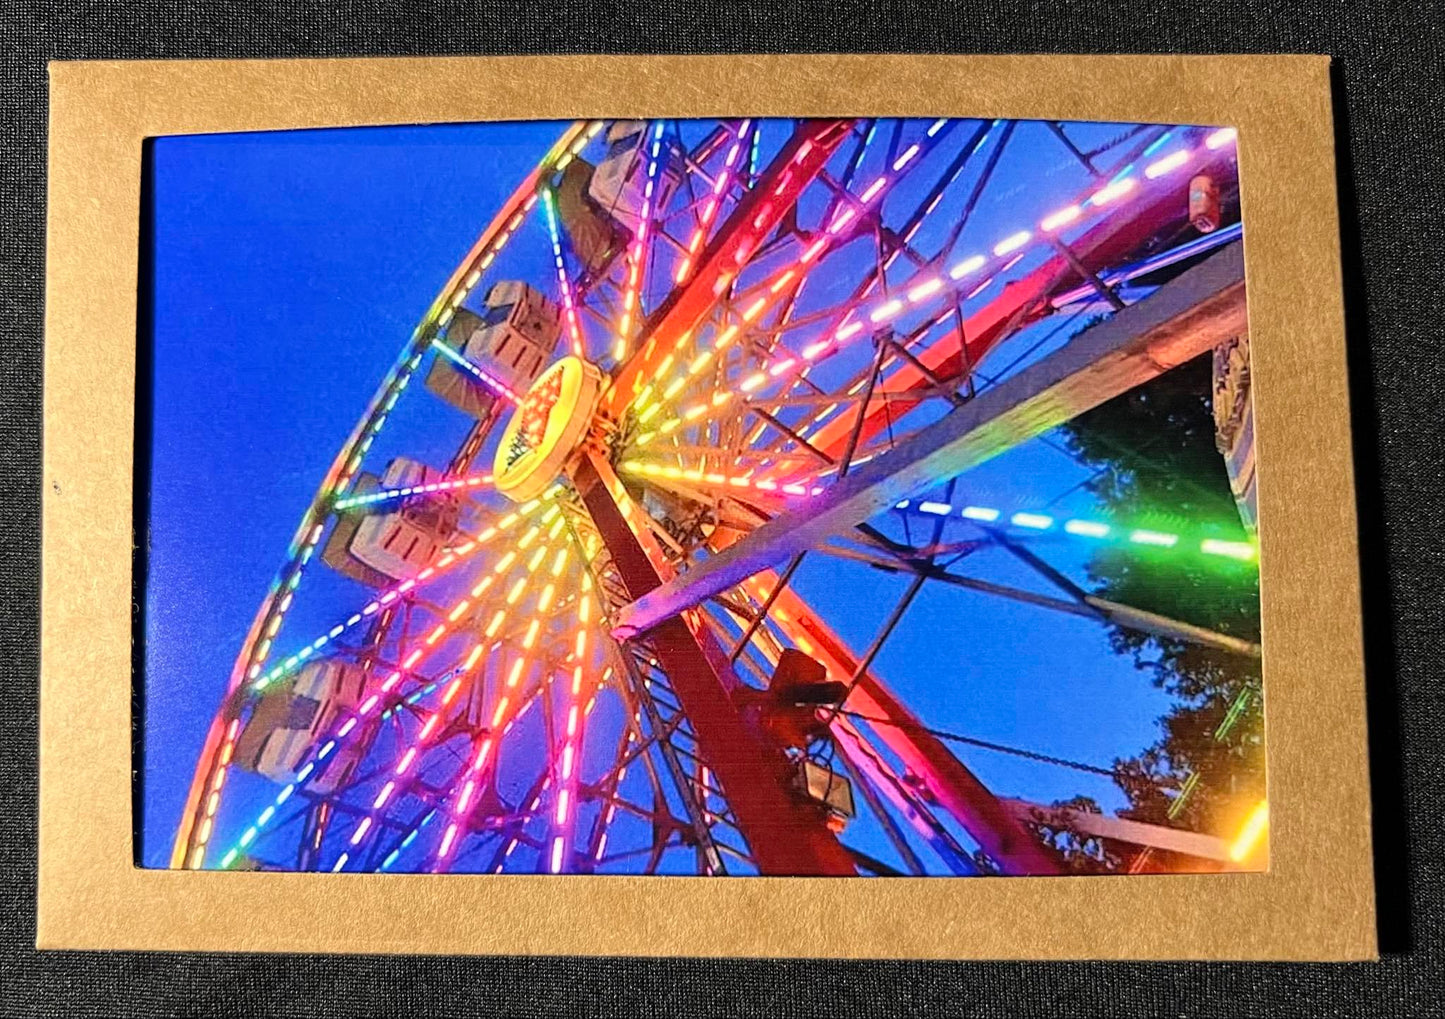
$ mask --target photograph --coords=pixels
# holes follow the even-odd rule
[[[949,118],[738,118],[499,121],[165,135],[149,139],[142,159],[136,475],[135,866],[184,870],[731,877],[1090,877],[1270,870],[1255,440],[1237,134],[1232,125]]]

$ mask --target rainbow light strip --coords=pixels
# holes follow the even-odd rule
[[[559,763],[558,786],[553,815],[554,834],[550,848],[549,869],[554,874],[561,871],[575,823],[572,804],[577,794],[578,778],[577,760],[580,756],[583,738],[582,698],[583,664],[586,660],[587,639],[591,621],[591,592],[584,589],[579,598],[577,608],[577,628],[574,651],[575,662],[567,697],[564,741]]]
[[[511,388],[449,345],[438,339],[434,339],[431,345],[436,351],[470,374],[491,392],[515,405],[520,403],[520,398]]]
[[[238,842],[222,860],[222,867],[228,866],[239,852],[247,847],[273,818],[277,809],[299,788],[316,776],[336,749],[347,742],[368,715],[379,707],[388,709],[404,701],[395,692],[402,678],[422,662],[428,653],[464,618],[470,599],[464,598],[453,605],[444,622],[439,624],[423,639],[422,647],[414,647],[402,661],[400,667],[389,674],[375,693],[371,694],[335,731],[314,756],[305,763],[272,802],[243,833]],[[518,557],[515,549],[502,558],[493,572],[495,576],[510,568]],[[540,532],[540,527],[533,527],[518,543],[519,550],[532,543]],[[473,589],[473,597],[479,596],[494,579],[489,577]],[[331,869],[341,871],[350,856],[344,852]],[[452,691],[463,677],[457,677],[447,689]],[[555,504],[548,513],[558,512]],[[387,703],[383,706],[383,694]],[[480,653],[474,649],[473,656]]]
[[[596,135],[604,125],[604,121],[594,121],[580,137],[575,140],[568,150],[558,157],[553,169],[558,172],[564,170],[580,153],[585,147]]]
[[[419,494],[428,494],[476,487],[491,483],[494,479],[490,473],[451,480],[398,488],[380,490],[362,495],[351,496],[337,500],[333,505],[333,509],[340,511]]]
[[[734,475],[635,460],[619,462],[618,471],[640,475],[693,482],[716,487],[746,488],[771,493],[799,496],[813,496],[821,494],[825,489],[821,486],[789,482],[782,483],[766,478],[756,478],[749,475]]]
[[[594,863],[600,863],[604,855],[608,836],[607,829],[615,816],[618,798],[617,793],[627,773],[627,766],[625,762],[618,770],[611,786],[612,793],[607,800],[608,804],[599,824],[600,829],[593,857]],[[623,752],[623,759],[626,760],[636,740],[636,728],[631,728]]]
[[[380,866],[380,870],[387,871],[394,865],[400,856],[417,838],[424,829],[430,825],[437,815],[439,808],[432,808],[410,832],[401,840],[400,844],[389,853]]]
[[[779,299],[784,289],[837,241],[845,228],[872,205],[879,204],[889,191],[906,173],[907,167],[930,149],[937,131],[946,121],[936,122],[923,139],[909,147],[894,163],[893,171],[876,177],[851,204],[837,210],[822,235],[816,238],[804,249],[795,265],[778,273],[755,289],[767,288],[767,292],[753,300],[741,313],[741,322],[728,325],[714,337],[712,349],[701,353],[688,364],[686,369],[663,386],[657,402],[647,405],[656,385],[649,385],[639,392],[632,405],[638,411],[638,423],[646,424],[663,404],[677,395],[686,384],[708,366],[716,355],[728,348],[737,337],[742,327],[750,324]],[[644,445],[660,434],[665,435],[708,411],[706,403],[687,408],[679,417],[664,421],[651,431],[640,433],[633,440],[635,445]],[[723,389],[711,397],[711,405],[715,410],[730,401],[736,393]],[[767,374],[760,373],[743,382],[743,391],[748,392],[767,378]],[[789,358],[770,368],[771,375],[780,375],[797,362]],[[781,194],[790,183],[791,173],[786,170],[780,177],[774,196]],[[660,364],[654,377],[660,379],[674,361],[669,356]],[[764,205],[755,221],[763,219],[768,208]],[[806,155],[806,148],[800,148],[796,159]]]
[[[704,240],[721,207],[724,196],[735,175],[735,171],[751,121],[743,120],[727,153],[724,165],[714,182],[712,189],[702,208],[698,222],[688,242],[686,254],[680,262],[673,281],[678,284],[684,283],[693,267]]]
[[[928,305],[943,297],[952,298],[966,290],[965,300],[975,297],[1001,273],[1017,263],[1027,252],[1023,250],[1030,242],[1048,236],[1103,211],[1115,212],[1122,207],[1121,199],[1141,193],[1137,176],[1127,173],[1093,192],[1088,198],[1047,215],[1032,229],[1019,229],[1006,234],[986,252],[973,253],[958,260],[943,273],[920,272],[899,288],[897,295],[856,311],[860,318],[852,316],[830,335],[809,345],[799,353],[765,366],[739,384],[743,392],[750,392],[795,366],[811,363],[833,353],[866,333],[865,316],[869,325],[882,325],[906,311]],[[1142,175],[1151,182],[1177,170],[1207,152],[1215,151],[1235,141],[1235,129],[1225,128],[1211,133],[1197,149],[1177,149],[1146,166]],[[973,283],[993,261],[1008,258],[1004,263],[993,266],[981,282]],[[821,414],[810,424],[815,427],[825,414]]]
[[[1100,540],[1115,538],[1134,544],[1160,548],[1177,548],[1183,538],[1178,533],[1115,525],[1079,518],[1061,520],[1044,512],[1022,511],[1006,514],[998,508],[965,504],[957,509],[957,517],[981,525],[1009,526],[1042,532],[1052,530],[1057,523],[1066,534]],[[1228,558],[1243,562],[1255,562],[1259,553],[1254,543],[1205,538],[1198,542],[1197,550],[1204,554]],[[937,517],[955,516],[955,507],[951,504],[926,500],[902,500],[894,505],[895,510]]]
[[[653,200],[660,158],[661,142],[664,124],[661,120],[654,126],[646,170],[646,179],[638,229],[629,251],[628,262],[628,276],[623,296],[623,306],[613,353],[614,359],[619,363],[625,359],[635,311],[639,298],[645,248],[653,210]]]
[[[573,355],[580,358],[584,356],[584,348],[572,285],[566,269],[552,192],[548,190],[541,193],[559,284],[563,298],[564,314],[567,324]]]

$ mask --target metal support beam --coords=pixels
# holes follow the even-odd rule
[[[652,630],[648,639],[697,738],[707,763],[717,777],[760,871],[766,875],[855,875],[854,861],[826,825],[823,811],[793,793],[793,769],[782,749],[768,737],[760,722],[743,713],[732,697],[740,685],[725,650],[696,612],[673,616]],[[641,540],[645,533],[635,518],[638,511],[605,460],[587,452],[573,470],[573,482],[613,560],[613,564],[632,598],[644,595],[662,583],[663,572]]]
[[[845,531],[943,479],[955,476],[1189,360],[1247,329],[1242,245],[1234,243],[1157,290],[1153,295],[1075,337],[1064,347],[987,390],[927,429],[871,460],[801,508],[782,513],[728,549],[694,566],[688,573],[652,590],[618,613],[619,638],[647,630],[756,573]]]
[[[1056,295],[1090,283],[1076,272],[1063,255],[1054,256],[1018,280],[1007,281],[997,295],[958,324],[957,335],[941,337],[919,356],[939,378],[960,378],[970,366],[979,365],[990,350],[1015,331],[1052,313]],[[1108,215],[1070,243],[1071,250],[1084,263],[1102,270],[1134,258],[1149,238],[1185,221],[1184,195],[1167,180],[1141,185],[1144,189],[1128,216]],[[928,397],[929,382],[911,365],[903,365],[878,387],[878,393],[916,392],[919,403]],[[852,423],[850,416],[838,415],[823,424],[810,438],[815,447],[835,456],[845,443]],[[910,409],[908,403],[872,407],[861,435],[865,442]],[[1198,171],[1231,175],[1227,154],[1222,151],[1199,166]]]
[[[954,817],[1005,874],[1040,875],[1061,873],[1060,864],[1033,835],[1006,810],[988,788],[896,697],[870,669],[860,669],[857,657],[794,591],[784,588],[778,596],[774,620],[800,649],[821,662],[833,677],[857,676],[845,705],[850,711],[887,722],[870,723],[875,741],[887,747],[932,800]],[[859,731],[849,718],[836,715],[831,721],[832,731],[842,747],[856,746]],[[776,584],[776,577],[769,571],[749,581],[752,590]]]
[[[1015,799],[1007,799],[999,801],[1021,822],[1068,828],[1080,834],[1183,855],[1227,865],[1233,864],[1228,841],[1219,837],[1087,811],[1046,806]]]
[[[923,803],[916,790],[908,790],[852,724],[846,718],[834,720],[832,730],[840,756],[854,778],[860,794],[911,871],[926,875],[927,869],[907,841],[900,824],[887,812],[889,807],[908,822],[952,873],[959,876],[975,876],[978,871],[974,862]]]

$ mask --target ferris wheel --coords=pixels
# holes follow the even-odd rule
[[[881,664],[891,643],[928,638],[908,616],[923,589],[961,590],[1258,658],[1257,643],[1091,595],[1048,561],[1049,542],[1108,543],[1144,555],[1178,551],[1252,569],[1253,543],[1007,503],[969,486],[970,470],[1178,364],[1247,336],[1233,132],[1226,129],[973,120],[729,120],[575,122],[500,207],[404,346],[319,485],[243,644],[200,757],[173,849],[172,866],[339,871],[827,875],[1060,873],[1062,864],[1037,833],[1040,806],[981,782],[969,756],[992,751],[951,739]],[[1229,867],[1220,836],[1094,816],[1063,819],[1175,870]],[[806,597],[804,578],[839,564],[895,584]],[[963,571],[979,549],[993,549],[1048,590]],[[1231,458],[1245,520],[1252,495],[1252,453]],[[1011,168],[1028,137],[1032,179]]]

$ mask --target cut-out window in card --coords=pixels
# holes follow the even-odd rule
[[[927,876],[1196,873],[1268,867],[1254,451],[1236,139],[1229,126],[948,119],[738,119],[535,122],[160,137],[151,155],[148,478],[139,862],[148,867],[387,872]]]

